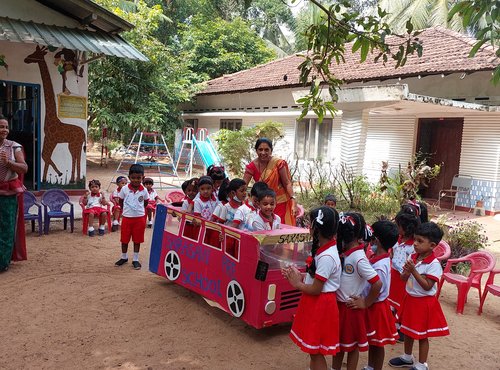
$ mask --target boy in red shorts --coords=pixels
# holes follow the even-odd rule
[[[139,256],[140,244],[144,242],[144,235],[146,227],[146,222],[145,211],[149,198],[148,191],[142,184],[144,176],[144,169],[142,165],[138,164],[133,164],[129,170],[129,177],[130,183],[122,187],[118,195],[120,204],[122,211],[121,242],[122,256],[115,264],[115,266],[121,266],[128,262],[128,244],[131,238],[134,245],[134,253],[132,265],[134,269],[139,270],[141,267],[138,256]]]

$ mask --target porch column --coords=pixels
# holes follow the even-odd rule
[[[340,156],[341,162],[345,163],[348,167],[352,168],[355,174],[362,174],[365,151],[369,111],[368,108],[363,110],[343,110],[341,126],[341,151]]]

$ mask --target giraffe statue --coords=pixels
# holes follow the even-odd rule
[[[86,142],[86,138],[84,130],[78,126],[61,122],[57,116],[57,112],[54,91],[48,67],[44,58],[47,53],[47,47],[36,46],[35,52],[27,56],[24,61],[27,64],[34,63],[38,64],[42,81],[45,103],[44,139],[41,156],[44,161],[44,166],[42,182],[46,182],[49,165],[53,167],[58,176],[63,176],[53,161],[52,156],[54,150],[57,144],[68,143],[68,147],[72,158],[72,165],[70,183],[74,183],[81,178],[81,154]]]

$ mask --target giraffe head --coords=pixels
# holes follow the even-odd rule
[[[44,61],[44,57],[47,53],[48,48],[45,46],[41,47],[37,45],[36,48],[35,52],[29,55],[25,58],[24,62],[28,64],[32,63],[36,63]]]

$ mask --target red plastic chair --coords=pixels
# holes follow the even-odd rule
[[[168,203],[177,203],[182,202],[185,196],[185,194],[181,191],[174,190],[166,194],[165,199],[167,202]]]
[[[482,312],[483,305],[485,300],[488,293],[488,292],[496,296],[500,297],[500,285],[495,285],[494,283],[494,279],[495,275],[500,274],[500,269],[496,269],[491,271],[490,272],[483,294],[481,297],[480,304],[478,311],[479,316]]]
[[[456,312],[462,314],[467,298],[468,293],[471,287],[478,289],[479,295],[479,299],[481,299],[481,279],[483,274],[489,272],[494,268],[496,260],[493,255],[485,251],[478,251],[470,254],[464,257],[456,259],[449,259],[446,265],[438,287],[437,298],[439,296],[444,280],[457,286],[458,292],[458,296],[456,308]],[[451,266],[460,262],[469,262],[471,265],[469,276],[465,276],[453,273],[450,272]]]
[[[85,205],[83,202],[83,197],[85,196],[81,196],[79,200],[79,203],[82,209],[82,232],[85,236],[86,235],[88,231],[88,214],[83,213],[85,209]],[[108,232],[110,232],[112,227],[111,216],[111,212],[110,205],[109,202],[106,209],[108,228]]]
[[[435,256],[440,262],[442,261],[446,261],[451,255],[451,249],[448,243],[442,240],[434,249],[433,251]]]

